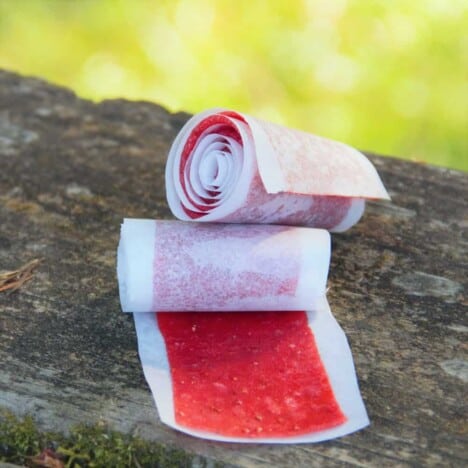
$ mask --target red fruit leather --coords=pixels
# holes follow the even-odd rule
[[[313,334],[308,325],[305,312],[225,312],[157,313],[157,321],[165,342],[171,370],[174,400],[175,416],[177,423],[188,428],[207,431],[225,436],[244,437],[286,437],[328,429],[342,424],[346,419],[336,400],[316,346]]]

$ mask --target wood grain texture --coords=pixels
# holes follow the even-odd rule
[[[103,420],[116,429],[154,440],[163,446],[183,448],[196,459],[236,466],[467,466],[466,386],[468,379],[466,274],[468,175],[459,172],[375,156],[371,157],[393,198],[393,204],[370,204],[362,221],[346,234],[334,235],[329,297],[333,312],[349,337],[363,394],[371,420],[371,427],[345,438],[321,444],[290,446],[247,446],[202,441],[174,432],[160,424],[139,362],[132,318],[120,312],[115,271],[115,256],[122,217],[172,218],[165,201],[164,167],[169,145],[189,115],[171,114],[155,104],[114,100],[96,104],[79,99],[68,90],[6,72],[0,72],[0,270],[13,270],[35,258],[45,258],[32,277],[17,293],[0,293],[0,405],[20,414],[32,414],[44,428],[66,431],[70,424]]]

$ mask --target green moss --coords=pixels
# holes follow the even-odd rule
[[[45,449],[50,449],[60,456],[66,467],[150,467],[154,466],[173,467],[193,466],[194,456],[180,450],[169,448],[155,442],[151,443],[110,429],[104,425],[79,425],[72,428],[67,436],[51,432],[43,432],[39,430],[30,415],[20,420],[10,412],[5,410],[0,410],[0,461],[22,464],[31,463],[31,458],[38,455]],[[205,464],[203,460],[197,459],[197,466]]]

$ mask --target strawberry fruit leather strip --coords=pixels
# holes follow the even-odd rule
[[[323,230],[282,226],[215,224],[126,219],[123,223],[118,253],[119,288],[123,311],[134,311],[140,357],[162,421],[174,428],[200,437],[235,442],[315,442],[347,434],[368,425],[366,412],[360,397],[349,347],[345,336],[331,314],[325,296],[330,254],[330,234]]]
[[[170,208],[180,220],[297,225],[322,228],[337,232],[346,230],[358,221],[364,210],[364,199],[389,198],[375,169],[365,156],[347,145],[269,123],[233,111],[211,110],[197,115],[187,122],[175,140],[170,151],[166,168],[166,191]]]
[[[175,421],[184,427],[216,433],[225,436],[253,438],[276,437],[285,437],[325,430],[343,424],[346,420],[335,398],[304,312],[208,313],[157,313],[159,328],[165,341],[171,372],[174,397]]]

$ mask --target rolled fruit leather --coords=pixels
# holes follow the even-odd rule
[[[263,121],[241,113],[223,109],[214,109],[197,114],[186,123],[174,141],[169,153],[166,169],[166,190],[169,206],[176,217],[182,220],[211,222],[276,224],[315,227],[335,232],[341,232],[353,226],[363,214],[366,199],[390,199],[373,165],[362,153],[342,143]]]
[[[330,255],[330,234],[324,230],[286,226],[189,223],[177,221],[133,219],[125,219],[121,229],[117,269],[122,310],[127,312],[176,311],[211,311],[308,310],[313,307],[317,299],[325,297]]]

